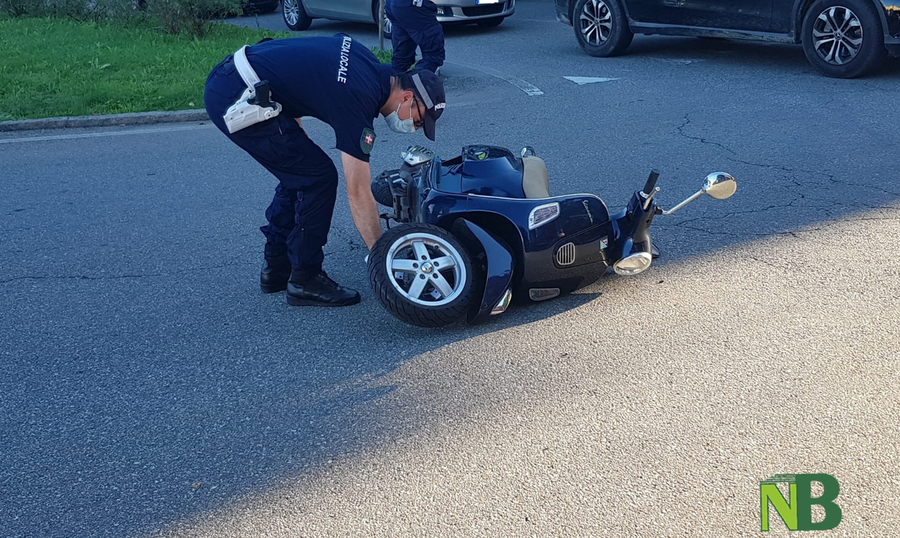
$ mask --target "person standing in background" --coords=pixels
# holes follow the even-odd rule
[[[432,0],[385,0],[385,12],[392,25],[392,44],[393,48],[392,71],[394,75],[405,73],[415,63],[416,47],[420,48],[422,57],[415,67],[435,72],[445,61],[444,34],[441,26],[437,19],[437,7]]]

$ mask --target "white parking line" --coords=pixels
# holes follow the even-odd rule
[[[528,95],[535,96],[544,95],[544,92],[535,86],[523,80],[510,75],[506,75],[500,72],[490,68],[470,65],[466,63],[466,67],[479,71],[503,80],[520,89]]]
[[[577,84],[582,85],[594,83],[599,83],[613,81],[618,80],[618,78],[591,77],[569,76],[564,76],[564,78],[573,82]]]
[[[650,59],[652,59],[663,62],[676,64],[683,65],[687,65],[695,63],[703,62],[705,60],[699,59],[691,59],[669,58],[664,58],[654,57]]]

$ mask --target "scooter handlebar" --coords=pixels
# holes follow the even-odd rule
[[[655,169],[652,169],[642,191],[645,195],[650,195],[655,187],[659,176],[659,172]]]

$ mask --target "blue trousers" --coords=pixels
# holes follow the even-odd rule
[[[268,223],[260,228],[269,244],[287,244],[288,256],[293,268],[303,278],[311,277],[321,271],[324,255],[323,250],[330,229],[336,197],[338,177],[335,165],[325,152],[311,140],[293,118],[284,113],[231,134],[227,130],[223,118],[226,111],[237,99],[246,87],[229,56],[212,71],[207,79],[204,96],[205,106],[212,122],[233,142],[244,150],[278,179],[273,199],[265,213]]]
[[[385,11],[392,24],[392,45],[393,49],[392,70],[395,75],[406,72],[414,63],[417,45],[421,50],[422,57],[416,66],[435,72],[445,61],[444,36],[442,28],[436,17],[437,7],[431,0],[424,0],[420,8],[413,4],[413,0],[386,0]]]

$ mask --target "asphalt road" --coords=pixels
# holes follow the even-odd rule
[[[701,200],[670,217],[655,219],[653,233],[664,254],[649,271],[634,277],[608,276],[578,294],[508,312],[485,325],[428,331],[403,325],[381,309],[367,287],[362,246],[341,193],[327,250],[326,270],[341,283],[362,290],[362,304],[344,309],[297,308],[258,290],[263,217],[275,181],[207,123],[0,133],[0,537],[397,536],[752,536],[760,533],[760,481],[780,473],[827,473],[839,480],[843,519],[837,528],[815,536],[896,536],[900,523],[900,328],[900,182],[896,179],[898,61],[876,76],[854,81],[826,79],[813,72],[797,46],[641,36],[620,59],[593,59],[579,52],[570,28],[555,21],[550,1],[519,1],[516,14],[497,29],[447,29],[447,107],[432,148],[447,159],[471,142],[535,148],[549,165],[552,193],[595,192],[617,210],[655,167],[661,171],[659,200],[667,208],[696,191],[707,172],[724,169],[738,177],[739,191],[729,201]],[[373,170],[397,167],[401,148],[427,139],[392,133],[378,121]],[[315,22],[309,34],[347,32],[374,45],[374,26]],[[308,120],[313,138],[331,149],[334,136],[325,125]],[[773,511],[771,535],[788,534]],[[610,79],[582,85],[564,77]],[[276,15],[258,19],[281,29]]]

